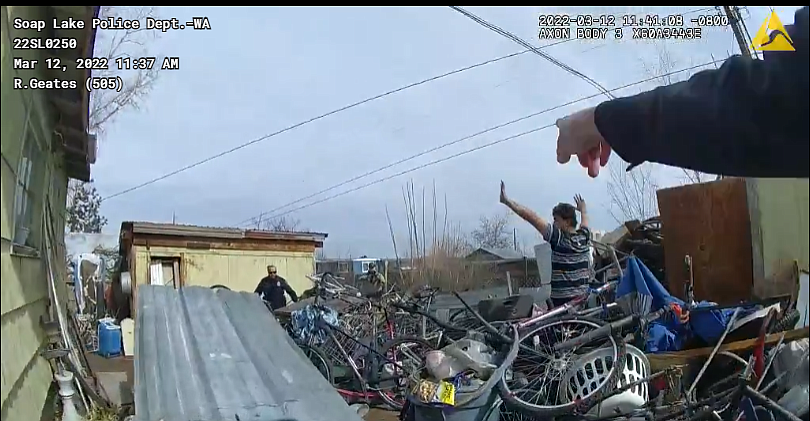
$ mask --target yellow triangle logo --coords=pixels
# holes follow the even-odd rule
[[[769,16],[756,33],[751,44],[752,48],[756,51],[795,51],[792,40],[789,36],[778,16],[772,11]]]

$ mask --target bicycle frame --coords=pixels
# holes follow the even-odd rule
[[[394,358],[389,358],[378,351],[376,341],[373,346],[369,346],[340,329],[327,323],[320,316],[318,320],[318,327],[325,330],[329,338],[334,341],[341,355],[348,363],[352,371],[353,376],[358,382],[361,388],[360,392],[336,387],[336,390],[343,396],[370,400],[374,399],[376,394],[384,393],[381,389],[373,387],[385,381],[397,379],[401,376],[385,377],[380,378],[374,382],[370,382],[367,377],[367,366],[363,371],[366,373],[361,373],[361,369],[355,360],[349,354],[338,339],[335,332],[339,333],[364,348],[369,352],[400,369],[404,371],[404,367]],[[388,333],[393,335],[393,330],[387,329]],[[314,346],[311,338],[309,346]]]
[[[379,389],[373,387],[384,381],[400,378],[399,376],[378,379],[372,384],[368,379],[361,371],[367,371],[368,367],[361,368],[345,348],[335,333],[336,332],[352,341],[369,352],[400,369],[405,369],[396,360],[381,354],[377,349],[379,336],[378,323],[373,319],[371,337],[374,341],[373,346],[369,346],[341,329],[328,323],[319,315],[315,325],[326,332],[328,338],[333,341],[341,357],[347,361],[354,377],[360,385],[361,391],[359,392],[352,390],[337,388],[338,393],[345,397],[360,398],[370,401],[375,398],[375,394],[384,393]],[[382,311],[384,319],[384,330],[388,340],[395,338],[395,328],[387,310],[384,306],[375,306]],[[314,342],[314,336],[305,344],[311,347],[318,346]],[[315,306],[319,305],[319,294],[314,301]],[[369,301],[365,303],[373,308],[375,305]]]
[[[564,304],[540,315],[529,318],[517,323],[518,330],[521,330],[532,326],[555,317],[567,314],[574,310],[579,308],[589,300],[592,296],[601,294],[616,286],[619,283],[614,281],[605,284],[595,289],[590,290],[586,293]],[[602,310],[602,308],[592,309],[596,312]],[[607,307],[615,306],[615,303],[610,303],[613,305],[608,305]]]

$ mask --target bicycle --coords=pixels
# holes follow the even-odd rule
[[[447,331],[449,338],[451,333],[460,333],[464,336],[483,336],[488,342],[503,343],[513,343],[517,352],[516,358],[511,365],[511,375],[502,376],[498,381],[498,389],[502,399],[508,407],[517,408],[520,412],[533,416],[552,416],[570,412],[577,406],[587,405],[598,401],[602,390],[612,390],[616,384],[621,371],[618,367],[623,367],[626,350],[622,340],[612,336],[594,349],[607,345],[612,349],[612,361],[617,362],[607,369],[608,375],[588,394],[575,402],[561,404],[537,403],[537,398],[544,396],[555,396],[552,390],[556,392],[574,352],[556,356],[547,347],[557,342],[546,335],[541,338],[541,331],[560,331],[567,334],[561,341],[603,326],[603,322],[579,316],[566,316],[567,313],[580,307],[592,293],[599,294],[614,287],[612,283],[592,291],[566,305],[544,314],[521,321],[491,323],[485,320],[462,299],[459,294],[454,293],[467,311],[484,329],[474,329],[468,325],[460,326],[440,321],[432,315],[418,309],[401,304],[393,304],[398,308],[421,315]],[[513,339],[503,335],[510,328],[520,335]],[[531,380],[552,380],[549,384],[532,385]],[[546,368],[540,375],[534,376],[532,370],[538,368]],[[532,340],[530,344],[522,343],[527,338]],[[540,356],[540,361],[530,358]],[[544,365],[543,360],[550,362]]]
[[[319,311],[315,321],[316,332],[323,332],[325,339],[319,341],[319,335],[311,334],[303,340],[297,335],[293,335],[298,345],[310,360],[345,399],[373,404],[379,399],[388,406],[394,409],[401,409],[404,404],[408,377],[422,368],[420,357],[433,348],[431,344],[422,338],[411,336],[397,336],[385,305],[381,305],[370,300],[366,300],[358,306],[365,312],[371,312],[372,320],[364,326],[352,326],[346,323],[344,318],[338,323],[330,323],[325,320],[324,314],[329,313],[329,309],[317,303],[311,307]],[[383,314],[382,324],[374,322],[373,316],[377,313]],[[364,327],[370,328],[368,332],[362,333]]]

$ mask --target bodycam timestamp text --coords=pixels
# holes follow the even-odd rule
[[[686,27],[683,15],[657,15],[653,14],[641,15],[600,15],[580,14],[576,15],[560,14],[541,14],[538,18],[538,38],[542,40],[566,40],[573,39],[586,40],[629,39],[636,40],[659,39],[670,39],[685,40],[700,39],[702,35],[702,27]]]
[[[120,92],[124,89],[123,71],[180,70],[180,57],[131,56],[123,55],[115,58],[101,57],[83,57],[79,40],[71,30],[81,30],[88,26],[98,30],[112,31],[138,29],[148,29],[161,31],[189,29],[210,30],[211,26],[207,17],[195,17],[183,24],[176,18],[161,20],[147,18],[143,24],[136,20],[126,20],[119,18],[111,18],[105,19],[95,18],[88,22],[71,18],[66,19],[38,20],[13,19],[12,24],[16,34],[11,40],[12,66],[15,72],[12,85],[14,89],[78,89],[82,87],[88,91],[101,90],[114,90]]]

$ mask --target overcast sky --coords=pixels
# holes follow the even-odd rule
[[[525,49],[448,8],[269,8],[158,8],[159,17],[185,21],[194,16],[208,16],[212,31],[169,31],[148,45],[150,54],[180,57],[180,70],[163,72],[141,108],[125,110],[107,127],[91,174],[102,196],[106,196],[323,113],[405,85]],[[595,88],[535,54],[524,54],[430,82],[313,122],[103,203],[102,211],[110,222],[105,231],[116,233],[125,220],[170,222],[174,213],[178,223],[217,226],[229,226],[397,160],[523,116],[597,92]],[[329,233],[325,251],[331,256],[393,255],[385,211],[387,204],[396,232],[406,232],[402,188],[411,179],[417,190],[436,188],[440,203],[447,197],[449,219],[471,230],[480,216],[505,211],[498,201],[498,182],[503,178],[512,197],[546,215],[557,202],[570,201],[575,193],[583,194],[590,206],[593,228],[609,230],[617,225],[608,212],[607,177],[591,179],[575,164],[557,165],[554,154],[556,131],[553,127],[452,159],[291,213],[308,230]],[[650,77],[647,69],[659,69],[658,58],[663,43],[611,39],[607,41],[570,41],[543,50],[610,89]],[[604,99],[598,98],[544,114],[459,143],[284,209],[292,209],[392,174],[490,142],[553,123],[559,117]],[[722,58],[738,51],[729,28],[703,28],[702,40],[666,42],[674,68],[684,68]],[[468,10],[539,47],[549,42],[537,40],[538,13],[556,13],[564,10],[544,8],[472,8]],[[666,14],[699,10],[701,6],[670,8],[570,8],[564,11],[621,15],[628,12]],[[751,36],[767,16],[768,8],[752,7],[744,13]],[[522,243],[537,242],[530,226],[512,218]],[[665,184],[678,183],[678,171],[661,169],[659,175]],[[774,7],[785,23],[792,23],[794,7]],[[629,95],[654,86],[650,84],[621,90],[617,95]]]

